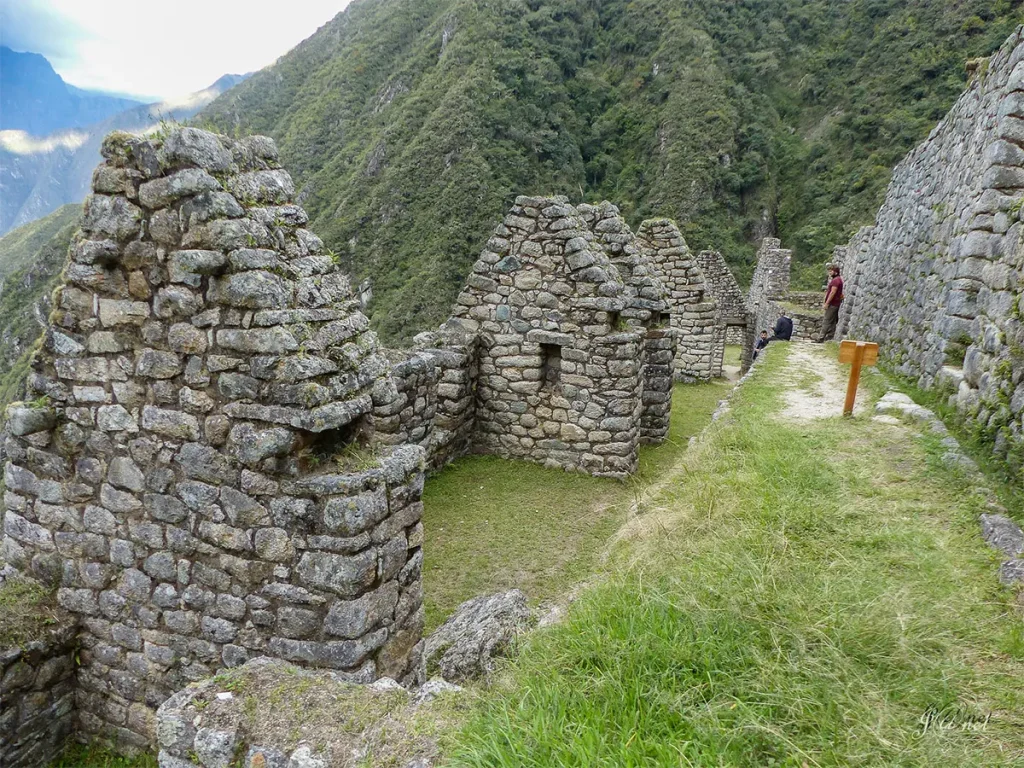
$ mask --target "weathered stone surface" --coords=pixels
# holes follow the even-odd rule
[[[1008,557],[1016,557],[1024,554],[1024,533],[1016,523],[1004,515],[1000,514],[981,514],[980,519],[984,539],[993,547],[999,550]]]
[[[428,669],[437,668],[444,679],[454,683],[484,676],[492,670],[494,657],[506,653],[517,636],[529,626],[532,620],[525,595],[518,589],[509,592],[475,598],[462,604],[450,618],[427,639],[425,653]]]

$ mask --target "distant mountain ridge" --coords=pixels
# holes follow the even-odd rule
[[[42,136],[68,129],[83,128],[124,110],[140,105],[140,101],[87,90],[68,85],[54,70],[46,58],[36,53],[15,51],[7,46],[0,46],[0,130],[21,130],[33,135]]]
[[[93,169],[100,160],[99,149],[103,137],[112,130],[143,132],[154,128],[162,121],[180,121],[190,118],[200,109],[248,76],[228,74],[221,77],[210,87],[179,99],[150,104],[128,103],[132,105],[82,128],[65,129],[49,135],[39,136],[22,129],[0,130],[0,235],[48,214],[63,205],[82,201],[87,194]]]

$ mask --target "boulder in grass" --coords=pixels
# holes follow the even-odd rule
[[[450,682],[462,682],[484,676],[493,671],[494,659],[507,653],[516,637],[530,627],[533,622],[525,594],[516,588],[507,592],[477,597],[463,603],[448,620],[427,638],[425,655],[428,671],[435,671]]]

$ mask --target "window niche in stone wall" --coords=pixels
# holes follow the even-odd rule
[[[562,349],[560,345],[549,343],[540,343],[541,365],[541,384],[543,390],[556,390],[560,384],[562,365]]]
[[[372,443],[372,425],[369,415],[363,415],[342,426],[317,433],[301,431],[299,441],[301,447],[298,453],[300,469],[305,472],[358,472],[376,465],[377,459]]]

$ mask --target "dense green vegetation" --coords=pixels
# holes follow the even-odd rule
[[[487,235],[516,193],[564,193],[574,200],[607,198],[619,203],[632,224],[653,213],[675,217],[694,247],[720,248],[741,277],[749,274],[756,240],[773,230],[797,253],[796,287],[819,288],[819,264],[860,225],[871,222],[893,166],[942,116],[966,84],[965,59],[993,52],[1020,19],[1021,0],[765,0],[665,2],[661,0],[360,0],[279,61],[207,107],[201,121],[229,131],[266,133],[276,137],[318,231],[357,277],[372,276],[375,284],[374,324],[388,340],[400,340],[441,320]]]
[[[1018,683],[1024,668],[1024,635],[1012,592],[997,583],[998,556],[980,540],[977,519],[990,494],[942,464],[940,438],[900,426],[883,426],[866,417],[790,422],[778,418],[783,392],[803,389],[802,379],[819,379],[818,371],[786,361],[792,347],[781,345],[736,395],[730,415],[672,468],[633,526],[640,532],[615,552],[605,578],[581,596],[564,624],[533,634],[491,688],[449,754],[449,765],[526,768],[559,765],[616,766],[1000,766],[1024,764],[1024,696]]]
[[[77,228],[81,205],[66,205],[48,216],[13,231],[0,239],[0,407],[21,397],[31,353],[41,334],[40,319],[44,320],[49,312],[48,298],[55,287],[64,264],[71,238]]]

